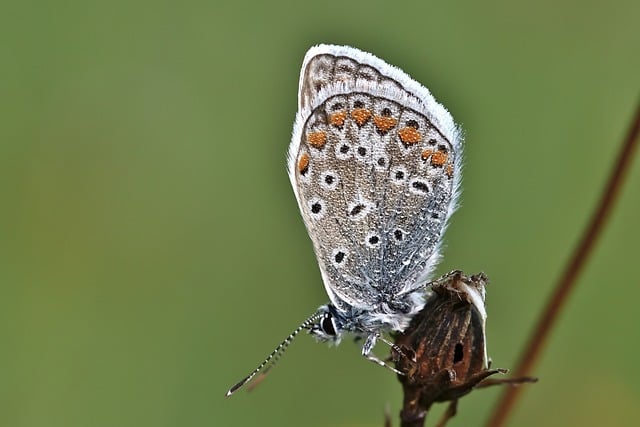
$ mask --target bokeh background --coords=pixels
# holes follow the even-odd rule
[[[299,67],[306,49],[319,42],[349,44],[371,52],[400,67],[430,88],[466,131],[463,203],[446,235],[445,257],[438,274],[458,267],[469,273],[485,271],[493,281],[488,289],[488,344],[495,367],[512,368],[533,324],[596,202],[640,94],[640,4],[636,0],[590,1],[377,2],[231,1],[64,1],[3,3],[0,27],[0,425],[14,427],[51,426],[381,426],[386,406],[396,422],[402,394],[394,375],[361,359],[359,347],[348,340],[335,350],[301,335],[260,388],[224,399],[223,393],[264,358],[302,319],[327,300],[311,247],[283,166],[295,111]],[[635,425],[640,417],[638,242],[640,238],[640,164],[636,159],[613,216],[535,371],[541,382],[527,387],[511,426]],[[481,390],[463,399],[451,426],[482,425],[500,390]],[[433,423],[443,408],[437,407],[429,420]]]

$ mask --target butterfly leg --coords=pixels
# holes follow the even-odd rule
[[[362,348],[362,355],[371,361],[381,366],[386,367],[396,373],[396,374],[403,375],[400,371],[389,365],[382,360],[375,356],[372,352],[378,338],[381,338],[381,340],[393,346],[396,346],[386,340],[377,332],[370,334],[367,338]]]

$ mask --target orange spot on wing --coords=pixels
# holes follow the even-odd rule
[[[421,140],[422,136],[414,127],[407,126],[399,130],[398,133],[400,139],[405,145],[409,145],[417,143]]]
[[[428,150],[424,150],[421,155],[422,159],[426,161],[429,157],[430,156],[433,154],[433,150],[427,149]]]
[[[447,166],[446,173],[449,178],[453,177],[453,168],[452,164],[450,164]]]
[[[433,153],[431,158],[431,162],[432,166],[436,166],[439,167],[443,166],[446,162],[448,157],[448,153],[439,150]]]
[[[307,153],[303,153],[300,157],[298,163],[298,169],[300,173],[304,175],[307,172],[309,164],[309,156]]]
[[[389,116],[374,116],[374,123],[377,129],[380,133],[385,134],[390,130],[395,127],[397,123],[397,119]]]
[[[358,126],[362,126],[368,121],[372,114],[370,110],[363,108],[355,108],[351,113],[351,117],[355,120],[358,125]]]
[[[331,113],[329,116],[329,123],[334,126],[338,127],[342,127],[347,116],[347,112],[345,111],[338,111],[340,112]]]
[[[315,131],[317,132],[312,132],[307,135],[307,142],[312,146],[316,148],[321,148],[326,144],[327,140],[327,135],[325,131]]]

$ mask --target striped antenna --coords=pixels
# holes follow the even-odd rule
[[[263,371],[262,376],[266,375],[271,368],[276,364],[282,354],[297,335],[299,333],[304,329],[308,329],[322,317],[322,314],[316,313],[309,317],[286,338],[283,342],[279,344],[263,362],[253,371],[247,376],[229,389],[224,397],[229,397],[236,391],[249,382],[266,366],[268,367]]]

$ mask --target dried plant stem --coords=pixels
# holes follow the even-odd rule
[[[560,277],[555,288],[522,354],[515,372],[515,377],[521,377],[529,375],[539,358],[541,352],[560,311],[564,306],[568,297],[576,284],[576,280],[583,268],[597,240],[601,234],[622,186],[638,143],[640,131],[640,104],[637,108],[628,133],[619,153],[606,186],[591,220],[573,254],[564,272]],[[522,387],[506,387],[487,425],[489,427],[499,427],[504,425],[521,391]]]

